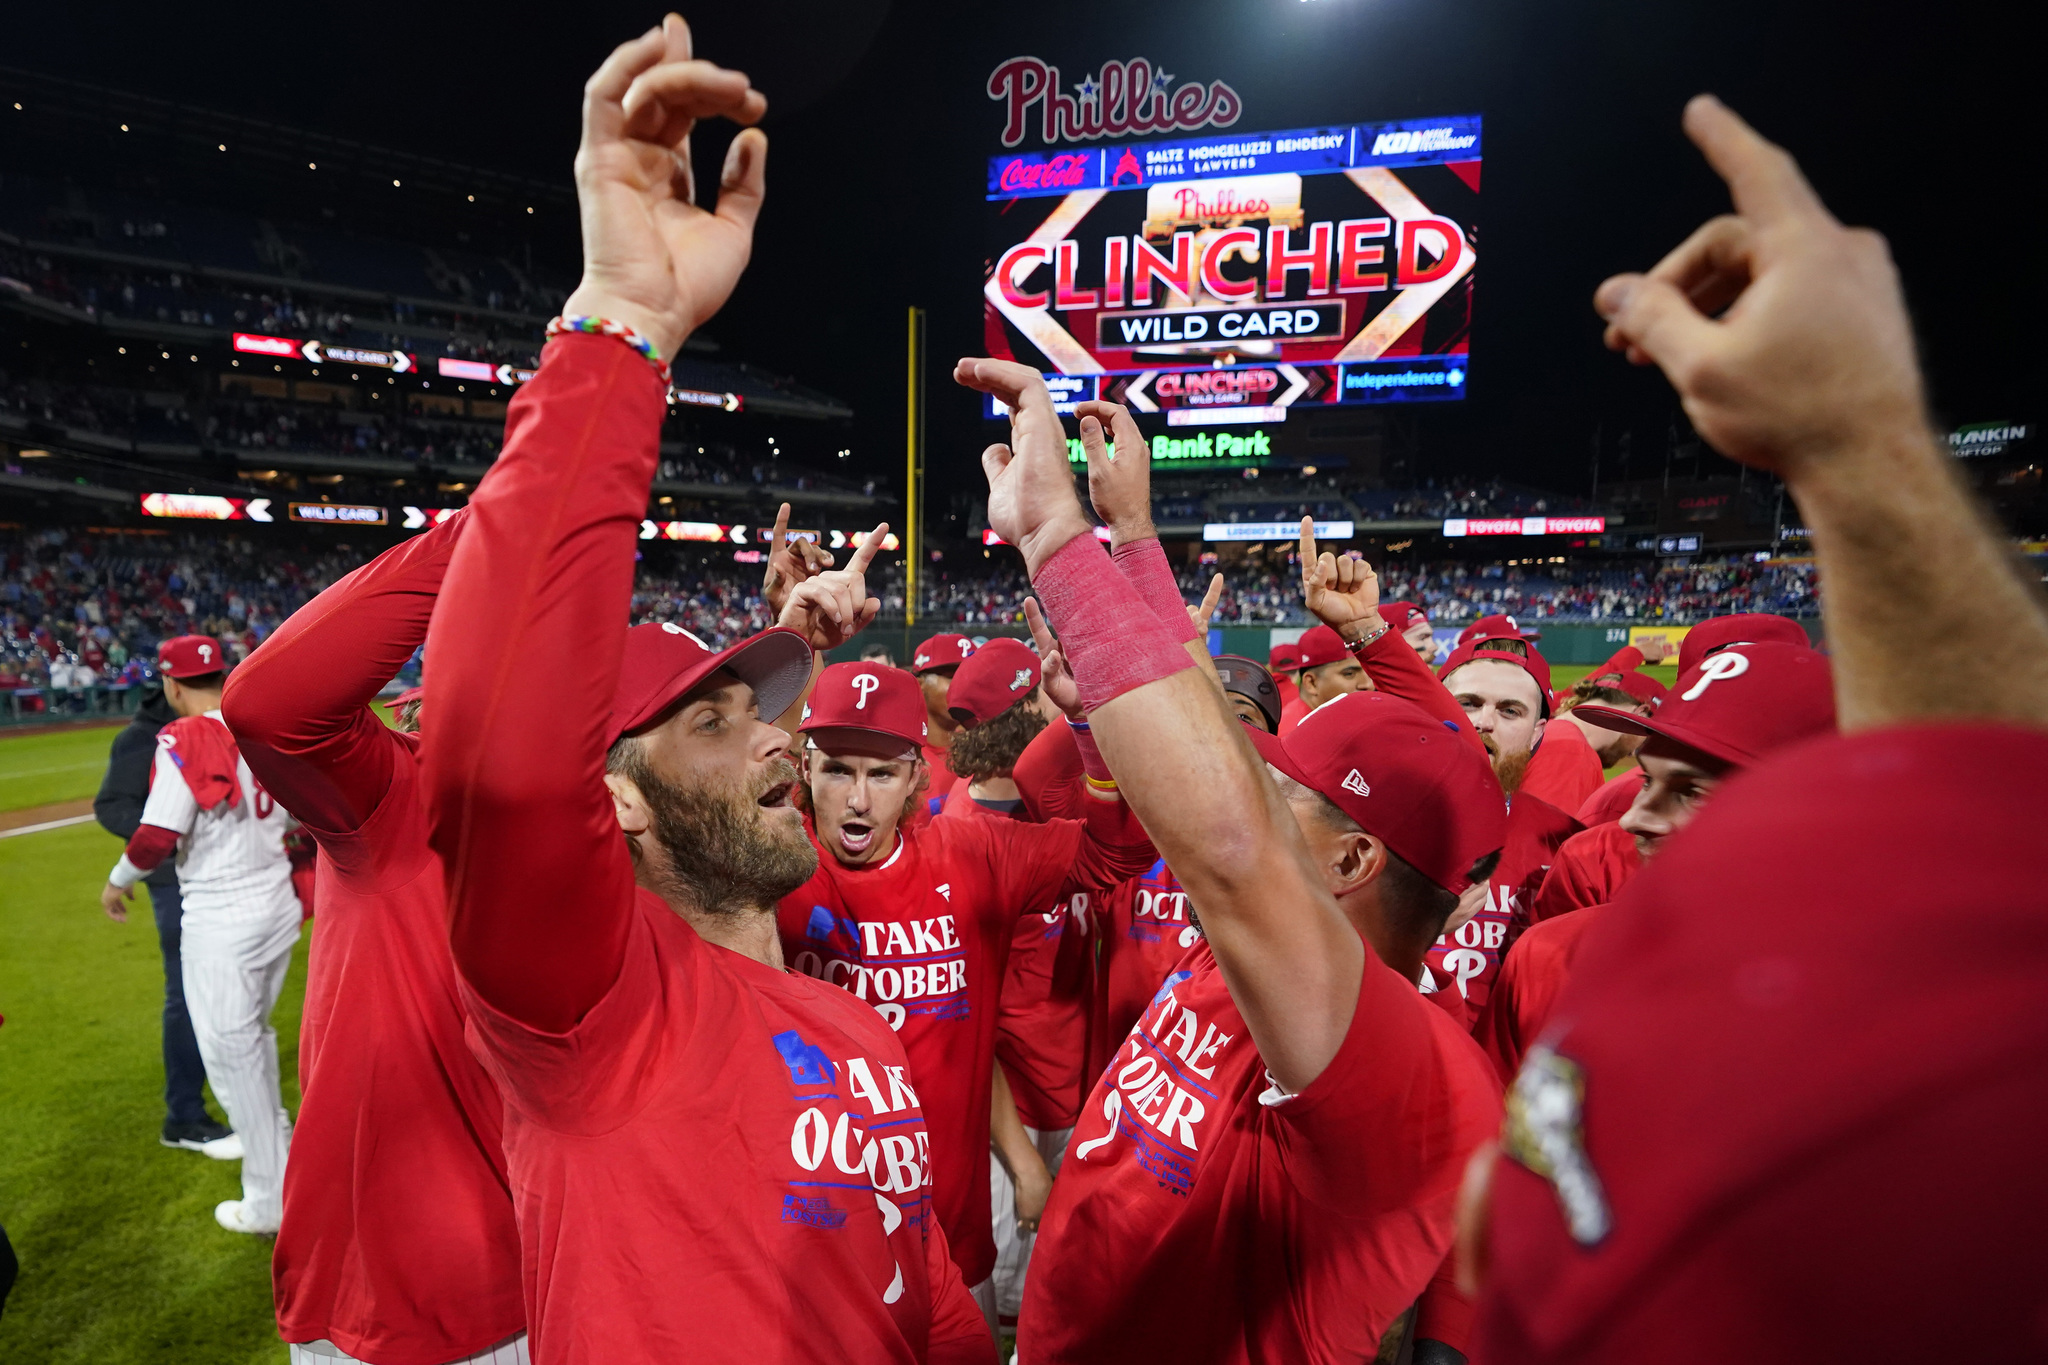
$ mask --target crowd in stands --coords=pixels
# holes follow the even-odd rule
[[[326,342],[376,349],[396,349],[527,366],[537,363],[535,318],[544,318],[552,308],[520,318],[500,318],[466,309],[457,300],[439,307],[403,299],[383,301],[325,296],[317,283],[259,288],[176,268],[121,265],[54,255],[0,244],[0,288],[15,288],[76,309],[92,319],[123,318],[247,332],[318,338]],[[493,311],[518,309],[521,301],[490,289],[473,301]]]
[[[473,419],[445,417],[421,410],[396,414],[316,402],[286,402],[210,394],[202,416],[192,410],[188,393],[172,390],[142,391],[118,386],[66,384],[12,377],[0,368],[0,412],[143,443],[199,447],[246,456],[269,450],[359,458],[398,459],[436,467],[489,465],[497,457],[504,421],[496,412]],[[663,481],[805,489],[817,486],[863,487],[813,470],[744,458],[730,443],[708,440],[700,451],[694,443],[664,452],[657,477]]]
[[[158,640],[188,631],[215,635],[239,658],[319,591],[382,547],[255,540],[210,531],[133,537],[51,529],[0,537],[0,688],[85,686],[144,678]],[[1385,597],[1417,602],[1444,624],[1504,611],[1532,621],[1627,620],[1681,623],[1732,610],[1811,614],[1817,610],[1811,565],[1732,558],[1660,565],[1647,562],[1529,566],[1389,563],[1381,568]],[[672,621],[720,648],[770,625],[756,566],[657,557],[643,560],[631,611],[635,622]],[[971,572],[937,571],[923,587],[920,620],[973,626],[1019,623],[1029,586],[1018,564],[993,560]],[[1307,623],[1292,565],[1282,560],[1271,567],[1244,565],[1230,568],[1214,624],[1291,626]],[[906,600],[899,560],[871,580],[886,620],[902,619]],[[1206,589],[1213,566],[1183,569],[1182,590],[1193,601]]]

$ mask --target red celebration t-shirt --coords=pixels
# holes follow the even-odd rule
[[[1352,1024],[1335,1058],[1301,1094],[1286,1098],[1273,1086],[1206,942],[1174,969],[1092,1093],[1072,1138],[1040,1232],[1020,1318],[1019,1355],[1037,1365],[1126,1360],[1331,1362],[1369,1360],[1390,1321],[1413,1303],[1438,1269],[1451,1242],[1453,1201],[1467,1157],[1499,1127],[1499,1087],[1483,1055],[1454,1021],[1368,954]]]
[[[1530,909],[1560,847],[1581,828],[1577,821],[1537,798],[1518,791],[1510,803],[1506,841],[1499,861],[1489,880],[1486,902],[1474,918],[1453,933],[1441,936],[1424,958],[1434,989],[1460,992],[1474,1018],[1482,1011],[1505,948],[1530,923]]]
[[[1021,916],[1042,913],[1070,881],[1083,886],[1113,886],[1152,860],[1152,849],[1123,803],[1098,802],[1100,829],[1122,831],[1132,844],[1098,843],[1080,819],[1042,823],[946,817],[916,831],[900,831],[897,849],[876,864],[848,868],[822,848],[813,878],[781,900],[777,918],[786,960],[798,971],[842,988],[870,1004],[900,1035],[925,1102],[932,1139],[936,1206],[967,1284],[977,1285],[994,1269],[989,1163],[990,1112],[997,1004],[1008,954]]]
[[[1538,923],[1594,905],[1610,903],[1643,866],[1634,837],[1612,822],[1593,826],[1567,839],[1561,846],[1529,909],[1531,923]]]

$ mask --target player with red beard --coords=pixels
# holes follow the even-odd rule
[[[430,701],[421,752],[430,841],[446,872],[450,943],[473,1047],[505,1097],[505,1139],[534,1359],[562,1363],[681,1358],[712,1362],[988,1360],[993,1352],[931,1212],[922,1110],[899,1039],[872,1010],[783,966],[774,903],[811,873],[816,857],[793,806],[789,736],[771,723],[810,679],[814,646],[840,643],[879,610],[854,563],[798,586],[808,636],[775,629],[714,653],[671,624],[622,629],[667,399],[666,357],[722,304],[745,264],[763,191],[765,139],[750,128],[731,144],[715,214],[694,207],[688,140],[697,117],[758,121],[766,104],[742,76],[693,59],[687,28],[675,17],[615,51],[586,86],[577,174],[586,268],[533,378],[512,402],[503,452],[473,498],[428,631]]]
[[[1470,1040],[1418,995],[1412,974],[1476,861],[1498,846],[1503,815],[1481,756],[1402,701],[1369,693],[1338,698],[1271,750],[1299,774],[1284,798],[1198,658],[1201,644],[1169,630],[1104,556],[1074,495],[1058,419],[1040,377],[1015,363],[968,359],[955,376],[1011,406],[1013,445],[986,452],[992,524],[1021,550],[1082,688],[1094,736],[1202,911],[1207,938],[1174,974],[1090,1098],[1048,1211],[1020,1327],[1020,1353],[1034,1362],[1116,1359],[1321,1361],[1370,1357],[1390,1321],[1413,1301],[1443,1257],[1451,1184],[1494,1113],[1493,1083]]]
[[[914,830],[902,818],[922,770],[923,701],[907,674],[891,669],[838,664],[819,676],[803,725],[811,834],[820,855],[813,876],[781,898],[779,926],[784,952],[799,970],[843,988],[876,1007],[902,1038],[930,1116],[935,1207],[961,1270],[987,1310],[993,1306],[985,1285],[994,1266],[989,1179],[992,1074],[1000,988],[1019,919],[1048,911],[1063,887],[1107,890],[1152,863],[1154,850],[1080,731],[1084,760],[1101,786],[1081,819],[1031,823],[943,817]],[[1003,667],[989,677],[993,691],[1022,695],[1033,681],[1027,669]],[[1049,695],[1061,705],[1065,670],[1048,659]],[[966,706],[958,676],[950,702]]]
[[[1730,645],[1687,674],[1650,717],[1610,708],[1590,708],[1604,724],[1645,736],[1639,759],[1648,781],[1620,822],[1590,828],[1566,842],[1535,900],[1534,924],[1509,951],[1474,1034],[1510,1081],[1566,984],[1581,939],[1664,842],[1691,823],[1721,783],[1776,751],[1835,731],[1833,682],[1826,658],[1810,650],[1774,643]]]

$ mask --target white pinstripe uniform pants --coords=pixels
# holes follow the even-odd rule
[[[446,1363],[446,1365],[530,1365],[527,1334],[523,1332],[483,1352]],[[334,1365],[338,1362],[348,1365],[366,1365],[323,1338],[313,1343],[294,1343],[289,1346],[291,1365]]]
[[[289,937],[274,935],[262,946],[235,952],[205,936],[186,935],[181,959],[187,1007],[207,1077],[244,1149],[241,1172],[243,1195],[254,1218],[274,1225],[281,1219],[281,1190],[292,1125],[281,1102],[277,1037],[269,1019],[282,991],[297,934],[295,925]]]
[[[985,1282],[988,1297],[983,1314],[1014,1319],[1020,1311],[1023,1287],[1036,1234],[1020,1232],[1016,1224],[1014,1186],[1001,1162],[991,1155],[991,1182],[993,1233],[998,1255],[990,1280]],[[1026,1126],[1025,1133],[1056,1177],[1074,1128],[1039,1130]]]

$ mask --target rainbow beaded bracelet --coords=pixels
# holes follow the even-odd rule
[[[627,325],[610,319],[583,315],[562,315],[548,321],[545,334],[549,339],[565,332],[612,336],[624,342],[654,366],[665,389],[672,385],[670,365],[651,341]]]

